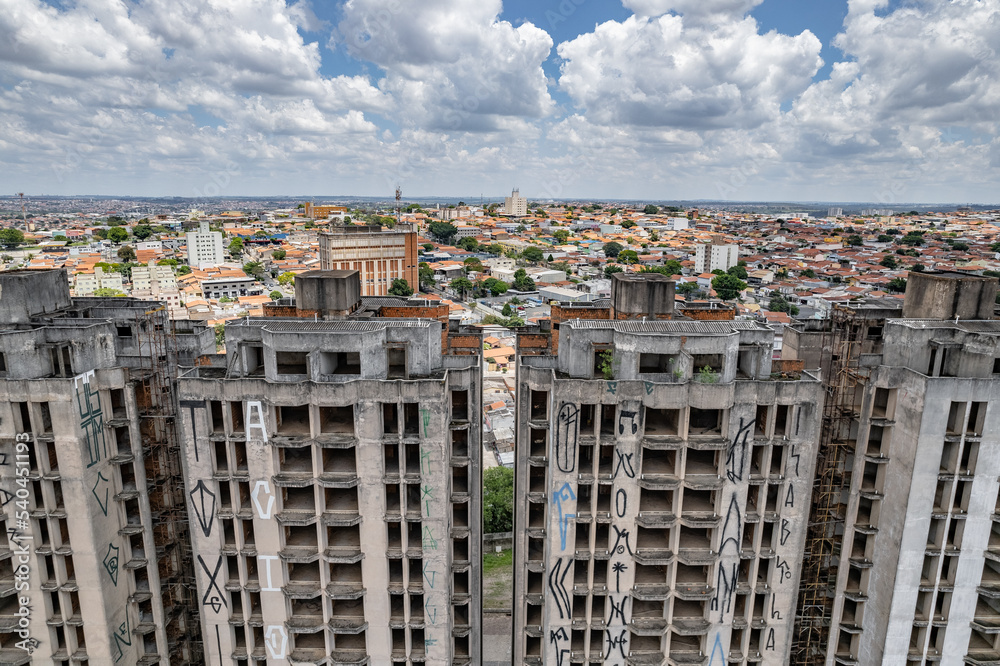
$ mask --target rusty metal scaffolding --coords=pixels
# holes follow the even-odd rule
[[[830,326],[822,335],[822,375],[826,394],[817,462],[796,617],[796,628],[790,663],[796,666],[811,666],[826,664],[838,572],[844,537],[845,514],[851,485],[851,466],[855,452],[862,393],[870,375],[861,356],[881,346],[881,328],[886,321],[879,311],[838,305],[831,314]]]
[[[135,326],[140,356],[139,366],[135,374],[137,405],[149,504],[154,525],[153,530],[157,569],[159,574],[169,663],[202,663],[202,649],[195,602],[194,566],[183,493],[184,486],[175,427],[176,416],[173,385],[177,372],[174,332],[165,305],[137,313]]]

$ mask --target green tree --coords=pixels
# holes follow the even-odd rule
[[[228,246],[228,250],[232,258],[237,259],[242,255],[244,244],[242,237],[234,237],[230,242]]]
[[[676,289],[677,293],[685,295],[691,294],[695,292],[700,292],[700,287],[695,281],[681,283]]]
[[[502,255],[504,252],[503,246],[498,243],[493,243],[486,247],[486,251],[491,254],[498,256]]]
[[[479,242],[474,238],[469,237],[461,239],[457,244],[457,247],[472,252],[476,251],[479,247]]]
[[[421,246],[424,250],[429,252],[429,251],[433,250],[435,246],[430,243],[426,243],[421,245]]]
[[[395,278],[393,281],[388,292],[389,295],[405,297],[411,296],[414,292],[413,288],[409,285],[407,280],[402,278]]]
[[[621,263],[628,264],[635,264],[639,263],[638,254],[633,250],[624,250],[619,253],[617,258]]]
[[[175,269],[178,265],[178,260],[173,258],[168,258],[160,260],[155,264],[158,266],[169,266]]]
[[[654,215],[659,213],[659,208],[654,205],[650,204],[645,206],[643,210],[644,214],[649,215]]]
[[[182,265],[177,267],[176,274],[179,276],[190,274],[192,271],[191,267],[186,265]]]
[[[747,288],[746,283],[732,275],[724,274],[715,277],[712,281],[712,286],[719,298],[723,300],[735,300],[743,290]]]
[[[428,231],[435,239],[444,244],[450,244],[451,239],[458,233],[457,227],[449,223],[440,221],[434,221],[428,227]]]
[[[511,317],[514,312],[510,304],[509,303],[505,303],[502,310],[502,315],[505,317]]]
[[[890,255],[885,255],[879,263],[886,268],[893,269],[897,268],[898,264],[894,256]]]
[[[120,243],[124,241],[128,238],[128,232],[123,228],[116,226],[109,230],[108,235],[108,239],[115,243]]]
[[[280,291],[276,290],[274,290],[270,292],[269,297],[274,301],[281,299],[283,295]]]
[[[535,291],[535,282],[529,277],[528,277],[524,269],[518,269],[514,275],[514,279],[513,286],[515,290],[523,292]]]
[[[128,245],[126,245],[119,248],[117,252],[118,257],[126,262],[132,262],[136,260],[137,256],[135,249]]]
[[[800,273],[800,276],[806,278],[815,278],[816,274],[814,270],[810,268],[807,268]]]
[[[924,272],[926,271],[926,267],[922,264],[917,263],[913,266],[911,270],[914,272]]]
[[[616,242],[612,241],[607,243],[603,245],[603,251],[606,257],[611,258],[617,258],[624,248],[622,245]]]
[[[272,252],[271,257],[274,260],[283,260],[287,255],[287,251],[283,249],[279,249]]]
[[[477,272],[481,273],[485,271],[485,268],[479,259],[471,256],[463,261],[463,269],[467,274],[471,272]]]
[[[738,265],[732,267],[728,269],[727,273],[736,277],[741,280],[746,280],[748,276],[748,273],[745,266]]]
[[[289,286],[294,285],[295,279],[295,273],[291,272],[285,272],[277,278],[279,285],[285,286]]]
[[[512,532],[513,528],[514,473],[511,469],[501,466],[488,468],[483,474],[483,529],[487,534]]]
[[[119,290],[111,288],[99,288],[94,291],[93,295],[96,297],[124,297],[125,293]]]
[[[774,312],[786,312],[796,314],[798,314],[798,308],[787,300],[785,296],[778,292],[774,292],[771,297],[767,307],[768,310]]]
[[[521,256],[525,261],[534,262],[541,262],[544,258],[544,254],[541,248],[534,246],[529,246],[522,251]]]
[[[449,285],[452,290],[460,294],[460,299],[465,300],[465,294],[473,290],[475,285],[468,279],[464,277],[460,277],[452,280]]]
[[[562,244],[566,243],[570,236],[570,231],[563,229],[561,229],[554,232],[553,236],[555,240]]]
[[[967,243],[960,241],[952,243],[952,249],[958,251],[965,251],[969,250],[969,246]]]
[[[604,272],[604,277],[609,278],[615,273],[621,273],[625,271],[622,266],[610,264],[605,267]]]
[[[215,337],[215,341],[217,350],[225,347],[225,324],[221,323],[214,326]]]
[[[1000,252],[1000,241],[995,241],[997,242],[992,243],[990,247],[993,252]]]
[[[892,292],[898,292],[900,293],[905,292],[906,288],[907,281],[900,277],[896,277],[891,280],[888,284],[888,290]]]
[[[924,244],[924,232],[916,231],[910,231],[898,241],[902,244],[913,246],[919,246]]]
[[[265,275],[266,271],[262,263],[258,261],[252,261],[243,265],[243,271],[249,276],[259,279]]]
[[[420,262],[418,269],[418,273],[420,286],[425,288],[435,286],[434,273],[427,262]]]
[[[882,243],[888,243],[892,242],[892,236],[884,234],[880,234],[877,238],[877,242]]]
[[[501,296],[509,290],[509,285],[505,282],[492,277],[482,281],[482,286],[484,290],[490,293],[494,296]]]
[[[625,229],[630,229],[636,226],[635,222],[631,220],[626,220],[621,223],[622,228]]]
[[[92,237],[102,240],[107,239],[108,235],[108,230],[104,229],[94,229],[91,233]]]
[[[24,243],[25,239],[23,232],[14,228],[5,228],[0,231],[0,245],[8,249],[16,247]]]
[[[655,242],[659,240],[659,235],[657,231],[652,229],[649,233],[649,239],[651,242]]]
[[[863,245],[863,240],[860,235],[855,234],[849,236],[845,241],[847,246],[857,247]]]
[[[143,240],[149,237],[153,234],[153,229],[148,225],[140,224],[133,227],[132,231],[132,235],[139,240]]]

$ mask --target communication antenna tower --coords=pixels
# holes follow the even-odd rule
[[[395,191],[396,207],[396,220],[398,226],[401,221],[401,200],[402,192],[401,188],[398,184]]]
[[[23,191],[16,194],[20,198],[22,213],[22,222],[24,223],[26,220],[25,206],[24,199],[24,195]]]

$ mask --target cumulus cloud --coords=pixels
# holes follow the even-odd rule
[[[551,36],[529,22],[516,27],[498,18],[502,8],[501,0],[423,0],[417,3],[398,0],[347,0],[335,45],[341,45],[354,57],[376,64],[386,72],[379,86],[397,101],[400,120],[410,126],[438,129],[483,131],[518,128],[523,124],[510,119],[541,118],[550,113],[553,107],[542,66],[553,46]]]
[[[844,199],[877,201],[993,199],[1000,166],[1000,0],[912,0],[898,7],[886,0],[850,0],[848,17],[833,44],[843,55],[821,79],[820,43],[809,30],[796,35],[762,31],[749,12],[763,0],[621,0],[635,15],[603,23],[556,48],[559,77],[548,81],[542,67],[553,55],[551,36],[535,25],[506,22],[500,0],[340,0],[337,25],[324,24],[308,0],[73,0],[0,0],[0,170],[17,178],[16,189],[56,192],[248,193],[287,190],[386,193],[398,182],[409,192],[440,194],[501,191],[515,183],[535,183],[524,193],[533,197]],[[358,61],[362,75],[326,75],[331,49]],[[549,91],[557,87],[566,97],[557,107]],[[331,34],[327,45],[312,41],[315,34]]]
[[[384,112],[392,106],[388,95],[362,76],[321,76],[320,44],[306,42],[298,31],[322,27],[306,0],[287,5],[283,0],[207,3],[196,0],[150,0],[132,5],[112,0],[82,0],[59,7],[35,0],[0,0],[0,103],[3,161],[9,164],[48,166],[59,181],[95,175],[174,168],[179,182],[245,160],[310,154],[311,144],[328,157],[339,154],[345,162],[360,162],[378,129],[364,114]]]
[[[669,12],[679,13],[691,18],[714,17],[718,18],[731,17],[741,18],[752,9],[761,4],[764,0],[623,0],[623,5],[639,16],[646,17],[660,16]]]
[[[706,130],[731,127],[754,127],[779,117],[781,104],[803,92],[822,64],[819,39],[807,31],[795,37],[774,33],[760,34],[753,18],[741,18],[710,26],[688,25],[686,16],[665,15],[655,18],[631,17],[621,22],[613,21],[598,25],[595,31],[559,45],[558,52],[563,61],[559,84],[586,113],[596,123]]]
[[[939,191],[938,197],[948,197],[943,183],[955,178],[966,183],[994,179],[996,164],[988,146],[1000,132],[996,111],[1000,106],[1000,4],[994,0],[956,0],[948,3],[918,1],[886,13],[887,0],[851,0],[844,28],[833,42],[847,57],[834,65],[830,78],[811,85],[796,101],[786,120],[788,144],[784,152],[790,160],[834,159],[852,166],[855,176],[869,174],[882,183],[874,187],[882,201],[927,195],[929,185]],[[968,188],[953,181],[949,185],[955,192]]]

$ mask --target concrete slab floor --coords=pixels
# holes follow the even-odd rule
[[[483,617],[483,666],[510,666],[512,662],[512,619],[510,615],[499,613],[486,613]]]

